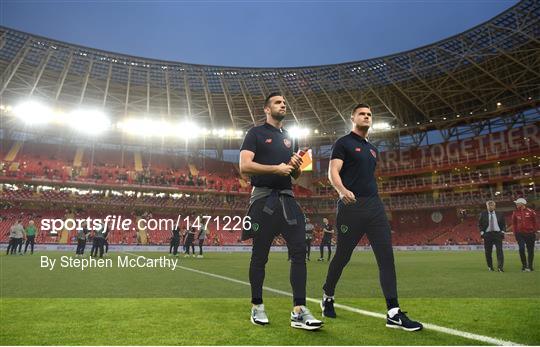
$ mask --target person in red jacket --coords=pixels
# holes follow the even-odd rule
[[[524,198],[520,198],[513,202],[516,204],[516,209],[512,215],[512,222],[514,235],[519,246],[519,252],[522,264],[522,271],[527,272],[533,271],[533,265],[535,242],[535,234],[538,230],[538,226],[536,222],[536,212],[532,209],[526,207],[527,202]],[[528,263],[525,253],[525,248],[527,248],[528,258]]]

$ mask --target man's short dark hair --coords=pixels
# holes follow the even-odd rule
[[[270,99],[276,96],[284,96],[279,92],[273,92],[267,96],[265,100],[264,107],[268,107],[270,103]]]
[[[351,112],[351,116],[353,116],[356,110],[360,108],[366,108],[371,109],[371,108],[368,104],[362,103],[357,104],[354,108],[353,108]]]

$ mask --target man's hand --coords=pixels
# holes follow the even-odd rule
[[[303,162],[302,158],[296,153],[293,153],[293,154],[288,164],[292,166],[295,170],[299,169]]]
[[[289,176],[294,169],[295,168],[291,165],[283,163],[280,164],[275,166],[275,174],[282,176]]]
[[[346,205],[351,204],[356,202],[356,199],[353,193],[345,188],[344,190],[339,192],[339,197]]]

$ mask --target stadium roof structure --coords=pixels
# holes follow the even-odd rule
[[[199,65],[142,58],[84,47],[14,30],[0,26],[0,96],[3,104],[12,103],[25,98],[35,98],[66,107],[90,106],[104,108],[113,119],[118,121],[127,116],[144,115],[158,119],[186,119],[213,129],[223,127],[246,130],[264,119],[262,108],[264,97],[272,91],[281,91],[287,99],[290,120],[316,131],[324,141],[348,130],[350,110],[360,101],[370,104],[377,119],[386,121],[394,128],[387,133],[404,132],[412,134],[426,130],[476,122],[484,119],[538,108],[540,101],[540,1],[524,0],[494,18],[467,31],[427,46],[383,57],[331,65],[283,68],[247,68]]]

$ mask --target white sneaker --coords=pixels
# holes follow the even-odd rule
[[[301,312],[299,313],[291,312],[291,327],[308,330],[315,330],[319,329],[323,326],[323,322],[314,318],[314,317],[310,312],[305,306],[301,306]]]
[[[258,325],[264,325],[269,324],[269,320],[266,314],[264,304],[259,304],[261,305],[256,305],[252,307],[251,311],[251,315],[250,319],[253,324]]]

